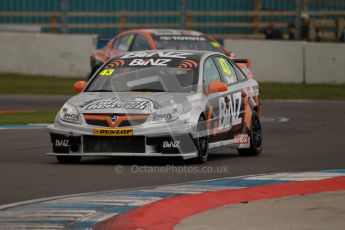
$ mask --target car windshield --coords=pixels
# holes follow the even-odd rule
[[[190,92],[195,91],[195,86],[198,80],[198,76],[197,69],[191,69],[174,67],[162,66],[138,67],[122,67],[113,69],[106,66],[101,70],[99,71],[97,76],[93,80],[85,92],[163,92]]]
[[[205,36],[201,36],[181,35],[154,35],[152,36],[156,44],[157,49],[160,50],[168,49],[177,50],[200,50],[218,52],[225,54],[224,50],[223,50],[218,42],[213,41],[209,38]]]
[[[225,54],[223,50],[219,47],[216,47],[211,44],[212,43],[201,41],[196,42],[194,41],[157,41],[156,44],[157,49],[167,49],[186,50],[202,50],[206,51],[219,52]]]

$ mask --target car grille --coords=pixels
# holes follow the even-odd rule
[[[128,137],[124,136],[112,137],[87,136],[83,136],[83,151],[86,153],[93,153],[102,152],[106,153],[117,152],[124,152],[141,153],[145,153],[145,136],[132,136]]]
[[[95,126],[108,127],[114,128],[119,127],[123,127],[140,125],[144,123],[147,119],[149,115],[145,114],[133,114],[129,115],[121,114],[84,114],[84,118],[85,118],[87,124]]]

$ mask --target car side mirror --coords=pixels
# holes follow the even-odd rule
[[[252,66],[252,60],[251,59],[247,59],[247,64],[246,62],[247,68],[251,68]]]
[[[208,95],[213,93],[224,92],[228,90],[228,86],[224,83],[219,81],[213,81],[214,82],[210,82],[208,85],[206,94]]]
[[[84,89],[87,83],[86,81],[78,81],[74,83],[74,90],[79,93]]]
[[[227,57],[231,59],[232,57],[233,59],[233,56],[232,52],[231,52],[227,50],[226,49],[225,53]]]

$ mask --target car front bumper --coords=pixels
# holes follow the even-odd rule
[[[48,130],[51,135],[51,140],[53,147],[53,151],[46,154],[50,156],[145,156],[181,157],[185,159],[193,158],[197,156],[197,150],[194,144],[194,140],[197,136],[196,129],[196,123],[186,123],[179,120],[173,122],[157,124],[144,125],[129,127],[123,127],[123,129],[128,128],[132,128],[134,134],[130,136],[98,136],[94,135],[94,129],[99,127],[94,126],[73,124],[61,121],[57,121],[52,125],[48,126]]]

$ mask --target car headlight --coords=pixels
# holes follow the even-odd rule
[[[151,118],[151,123],[160,123],[173,121],[177,119],[181,115],[183,111],[183,106],[180,104],[175,105],[166,107],[165,107],[156,111],[157,112],[153,114]]]
[[[76,123],[81,123],[81,119],[80,115],[78,111],[75,107],[68,103],[65,103],[61,109],[59,113],[60,117],[60,119],[67,122]]]

